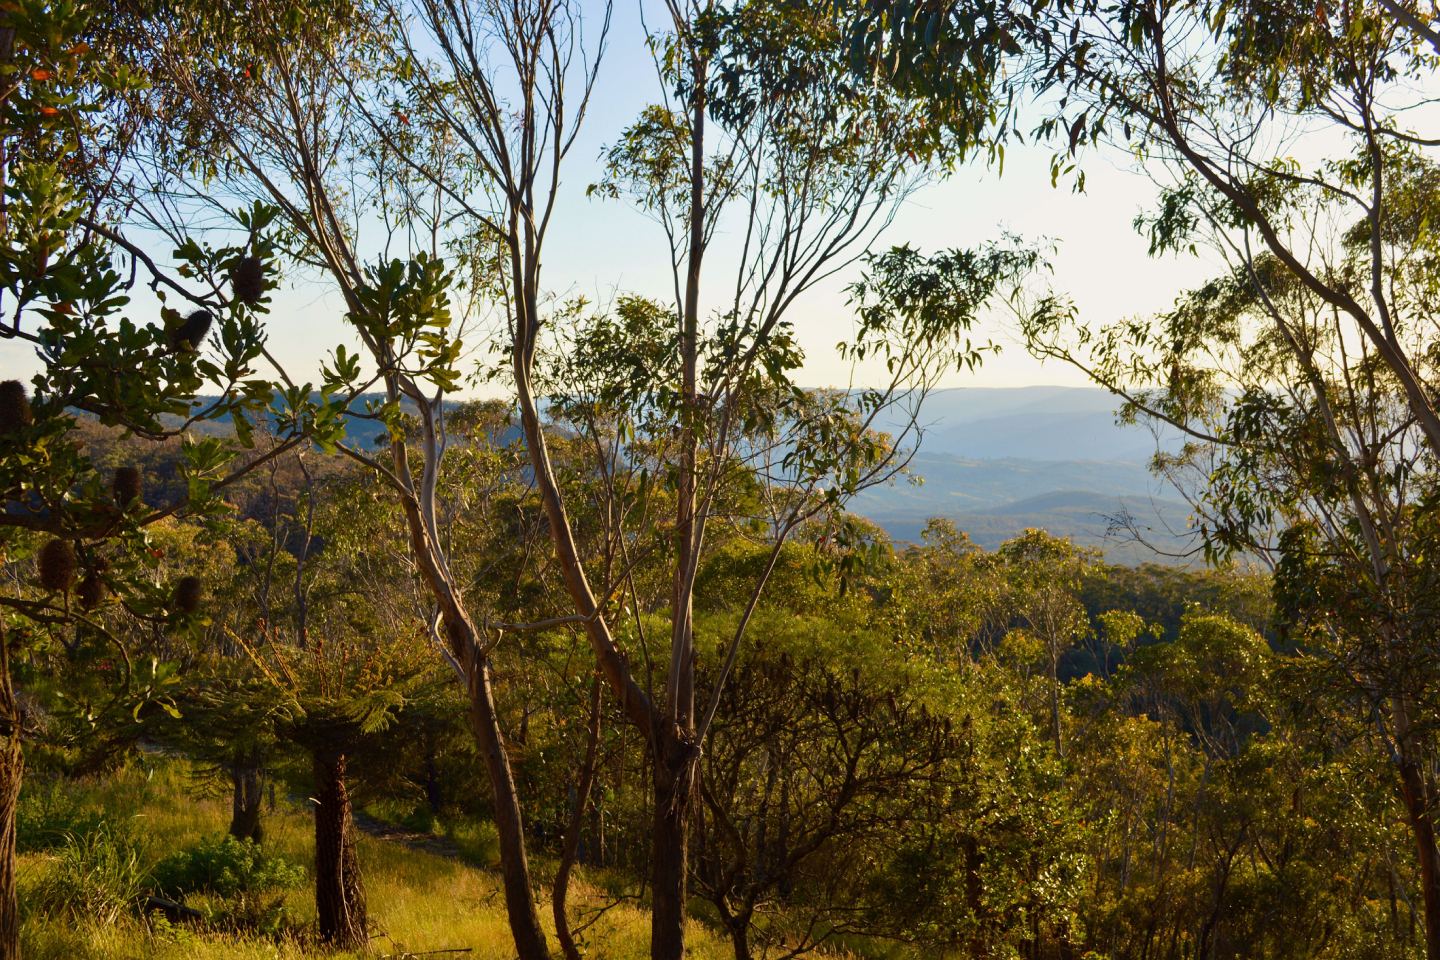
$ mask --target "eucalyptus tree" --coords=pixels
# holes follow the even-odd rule
[[[437,600],[445,648],[471,689],[477,729],[495,787],[509,910],[522,955],[545,952],[530,893],[519,808],[488,685],[490,643],[465,608],[432,507],[445,444],[440,398],[455,387],[458,340],[448,332],[447,274],[433,255],[453,236],[468,294],[500,315],[529,458],[577,625],[582,625],[619,707],[652,746],[656,758],[655,953],[667,957],[682,951],[687,828],[698,751],[727,671],[722,669],[707,712],[697,709],[690,613],[695,573],[715,492],[736,467],[772,481],[768,517],[776,547],[801,524],[894,472],[904,457],[872,430],[887,405],[911,406],[943,368],[978,358],[962,334],[979,304],[1032,262],[1026,252],[1001,247],[955,256],[945,274],[918,272],[908,250],[877,260],[873,283],[857,292],[863,317],[848,359],[884,366],[881,388],[808,395],[789,380],[801,360],[785,316],[799,296],[856,259],[887,221],[912,178],[894,148],[930,150],[936,137],[919,112],[853,84],[833,49],[835,22],[798,6],[761,4],[676,14],[674,53],[661,55],[662,82],[685,106],[652,109],[612,152],[604,190],[628,194],[659,216],[676,188],[699,216],[678,215],[677,250],[674,372],[648,392],[620,383],[623,405],[669,411],[681,425],[663,458],[676,483],[671,639],[664,693],[642,687],[615,640],[601,596],[589,578],[552,461],[534,375],[555,307],[541,281],[541,254],[557,208],[559,176],[587,106],[607,20],[587,40],[578,10],[570,5],[421,4],[316,9],[312,19],[262,9],[244,38],[222,31],[244,53],[225,54],[215,83],[199,82],[184,55],[165,61],[183,95],[221,132],[207,170],[221,170],[275,204],[298,239],[298,257],[322,268],[336,283],[391,401],[374,415],[394,419],[402,396],[420,412],[422,476],[414,480],[406,443],[396,437],[388,465],[347,448],[392,483],[409,511],[412,543]],[[702,324],[700,286],[704,247],[728,210],[750,222],[733,303]],[[430,245],[424,256],[367,271],[358,265],[356,209],[378,215],[392,241]],[[340,354],[331,379],[348,386],[361,377],[353,358]],[[706,148],[706,121],[725,134],[714,152]],[[780,83],[794,56],[808,67]],[[717,66],[699,71],[689,49]]]
[[[1038,530],[1029,531],[1002,544],[998,552],[1007,585],[1006,596],[1002,602],[1011,619],[1011,630],[1023,629],[1042,645],[1049,683],[1048,704],[1051,739],[1058,756],[1064,757],[1065,750],[1060,669],[1063,657],[1092,633],[1089,618],[1079,596],[1082,580],[1097,559],[1094,553]]]
[[[697,690],[693,611],[696,575],[710,524],[758,522],[771,546],[770,560],[746,588],[747,611],[754,611],[783,543],[810,520],[828,515],[844,540],[836,509],[857,491],[888,479],[904,464],[916,406],[942,369],[975,364],[980,354],[962,335],[981,303],[1032,263],[1027,252],[1003,246],[961,253],[945,264],[917,264],[912,251],[900,249],[875,259],[869,280],[854,290],[862,319],[845,358],[882,367],[879,387],[824,393],[801,391],[791,379],[802,361],[789,316],[797,300],[865,254],[923,171],[903,159],[935,148],[919,114],[850,77],[834,50],[838,26],[824,11],[781,3],[670,5],[668,30],[652,36],[662,95],[606,154],[607,171],[593,192],[630,200],[658,223],[669,247],[674,304],[635,305],[598,338],[599,387],[576,398],[614,410],[599,439],[626,464],[649,463],[672,486],[668,655],[656,658],[662,683],[634,670],[611,629],[615,614],[596,598],[614,595],[587,567],[570,527],[564,492],[553,478],[535,388],[535,357],[546,319],[533,311],[513,313],[513,365],[528,447],[568,591],[618,703],[653,751],[654,790],[652,955],[667,958],[683,953],[688,826],[696,789],[699,754],[750,618],[742,615],[704,701]],[[731,216],[742,226],[737,263],[717,281],[706,259],[716,233]],[[724,514],[727,491],[743,476],[760,490],[761,509],[749,516]],[[876,428],[888,415],[908,425],[887,442]]]
[[[1426,32],[1433,26],[1423,5],[1403,0],[1350,4],[1333,12],[1300,3],[1232,3],[1207,0],[1128,0],[1122,3],[1041,4],[1018,10],[987,2],[932,5],[897,2],[849,6],[852,61],[858,69],[877,71],[905,93],[933,107],[936,124],[970,125],[972,108],[964,79],[953,76],[953,66],[970,58],[998,59],[1007,69],[1011,110],[996,137],[1019,133],[1028,113],[1036,136],[1054,145],[1053,174],[1075,172],[1079,151],[1091,145],[1121,144],[1167,189],[1161,217],[1152,225],[1153,253],[1167,248],[1167,239],[1198,224],[1235,258],[1267,254],[1281,270],[1334,310],[1349,335],[1364,341],[1399,384],[1406,404],[1432,451],[1440,452],[1440,416],[1411,340],[1425,321],[1395,313],[1386,286],[1398,259],[1386,225],[1404,205],[1406,188],[1394,164],[1400,155],[1421,156],[1434,143],[1426,124],[1424,85],[1433,76],[1437,54]],[[1329,273],[1323,252],[1327,232],[1336,224],[1362,224],[1352,261],[1359,275],[1342,279]],[[1326,208],[1325,216],[1306,217],[1292,202],[1298,192]]]
[[[904,251],[878,264],[852,358],[890,361],[882,389],[807,396],[787,379],[800,360],[784,316],[796,298],[863,252],[906,191],[905,165],[876,143],[923,146],[917,115],[853,87],[829,45],[835,24],[795,7],[759,5],[714,13],[719,68],[697,96],[702,123],[691,130],[653,109],[612,153],[608,190],[629,192],[651,211],[664,206],[678,173],[686,199],[711,195],[685,229],[686,266],[676,263],[679,343],[673,374],[647,395],[635,385],[617,384],[624,405],[670,411],[682,426],[664,459],[678,468],[670,657],[663,698],[640,686],[615,640],[581,554],[552,461],[534,378],[551,311],[539,264],[558,198],[559,176],[588,103],[606,25],[586,39],[578,10],[567,4],[508,6],[425,4],[382,8],[381,30],[401,55],[393,73],[405,103],[373,99],[354,112],[325,99],[344,82],[352,105],[360,87],[354,58],[327,72],[269,51],[264,79],[227,111],[227,121],[248,132],[236,152],[339,283],[392,395],[417,404],[425,429],[422,482],[412,484],[402,443],[382,471],[413,504],[412,537],[437,595],[450,654],[471,681],[485,729],[507,877],[507,900],[523,954],[544,951],[530,896],[520,816],[488,687],[488,649],[448,575],[431,506],[443,446],[438,397],[453,386],[455,340],[445,335],[439,275],[417,267],[424,294],[403,304],[387,291],[385,323],[403,325],[401,350],[361,323],[370,312],[358,294],[366,288],[327,181],[348,131],[365,130],[387,146],[384,167],[358,179],[373,192],[400,181],[418,189],[467,224],[460,241],[471,290],[499,308],[529,457],[577,624],[582,624],[619,706],[656,754],[655,954],[669,957],[683,949],[685,846],[697,751],[708,722],[696,708],[689,608],[710,503],[746,433],[765,439],[745,448],[755,475],[790,476],[768,517],[777,546],[803,521],[891,474],[903,459],[871,430],[884,406],[916,400],[942,368],[977,356],[957,335],[989,293],[1030,263],[1024,251],[996,248],[957,258],[949,267],[976,272],[917,293]],[[700,275],[705,241],[725,210],[749,211],[751,227],[735,301],[700,338]],[[702,122],[710,116],[728,133],[715,158],[727,171],[718,176],[674,162],[676,152],[706,155]],[[779,97],[761,96],[760,75],[778,78],[786,56],[807,55],[810,80]],[[404,207],[405,223],[441,221],[414,202]],[[394,368],[406,348],[425,361],[415,371]],[[664,76],[666,85],[695,78],[689,62]],[[893,294],[911,297],[896,309],[878,301]],[[287,170],[283,188],[261,172]]]
[[[1017,104],[1033,93],[1037,134],[1055,138],[1057,176],[1083,146],[1122,142],[1162,185],[1160,209],[1138,221],[1154,252],[1193,251],[1205,243],[1226,265],[1226,274],[1187,294],[1163,317],[1088,330],[1056,302],[1043,303],[1028,323],[1032,346],[1039,354],[1077,363],[1127,400],[1127,412],[1179,428],[1191,441],[1179,455],[1158,457],[1158,467],[1183,483],[1200,506],[1202,545],[1215,560],[1245,550],[1277,563],[1277,596],[1335,690],[1371,720],[1378,746],[1392,762],[1420,866],[1429,956],[1440,956],[1440,867],[1434,833],[1433,736],[1423,721],[1435,687],[1428,642],[1429,518],[1440,425],[1434,394],[1433,244],[1428,226],[1434,176],[1421,93],[1436,64],[1429,12],[1411,3],[1350,4],[1334,11],[1297,4],[1143,2],[1042,6],[988,20],[967,4],[936,8],[898,3],[867,6],[852,18],[857,63],[874,67],[943,116],[964,99],[945,67],[975,48],[974,23],[998,22],[1008,34]]]
[[[801,390],[789,379],[798,365],[788,330],[774,329],[749,342],[730,339],[737,331],[724,319],[704,342],[703,407],[687,409],[683,400],[684,358],[678,314],[652,301],[624,300],[615,314],[579,324],[566,339],[548,408],[558,423],[590,439],[602,462],[614,549],[598,557],[619,556],[620,564],[593,563],[588,571],[576,549],[574,579],[587,588],[594,575],[600,596],[622,596],[638,655],[623,652],[603,608],[588,606],[587,632],[601,635],[632,695],[644,697],[626,713],[655,753],[653,763],[673,765],[653,783],[658,813],[652,834],[653,882],[671,884],[673,905],[657,894],[652,949],[659,956],[677,948],[678,931],[665,926],[668,910],[683,911],[689,805],[700,788],[699,746],[722,709],[721,697],[755,611],[788,539],[808,530],[823,543],[823,562],[846,564],[846,551],[862,549],[863,528],[839,509],[854,493],[892,478],[904,465],[911,449],[881,434],[876,423],[900,408],[912,434],[917,404],[938,375],[954,363],[973,363],[978,355],[960,335],[982,304],[1025,271],[1034,260],[1027,251],[1000,246],[954,254],[943,264],[918,264],[912,251],[897,249],[874,259],[871,272],[854,290],[861,317],[854,351],[883,355],[894,381],[881,388],[827,393]],[[713,665],[706,704],[696,702],[693,636],[663,657],[648,649],[645,616],[657,606],[635,571],[658,559],[671,578],[682,552],[655,534],[675,522],[656,509],[655,487],[676,474],[678,421],[693,416],[704,441],[698,519],[710,527],[711,542],[751,538],[765,545],[752,570],[724,587],[727,598],[740,597],[741,612]],[[678,656],[687,659],[678,702],[660,694]],[[685,605],[676,609],[671,588],[669,626],[695,601],[695,579],[686,580]],[[667,487],[657,503],[678,510],[679,485]],[[683,724],[658,704],[688,705]]]
[[[1274,566],[1276,607],[1288,641],[1306,653],[1317,689],[1369,722],[1376,745],[1390,760],[1420,865],[1429,954],[1440,952],[1440,871],[1433,818],[1435,738],[1427,717],[1439,683],[1432,640],[1434,456],[1403,380],[1336,306],[1267,252],[1238,258],[1227,273],[1183,296],[1172,310],[1152,321],[1134,321],[1088,330],[1073,324],[1064,310],[1041,309],[1027,327],[1035,350],[1078,363],[1125,399],[1124,415],[1167,423],[1184,431],[1189,440],[1179,452],[1157,455],[1156,466],[1190,497],[1197,517],[1199,546],[1218,561],[1243,551]],[[1393,339],[1428,383],[1433,379],[1433,239],[1425,225],[1433,202],[1432,166],[1402,155],[1387,164],[1393,198],[1383,232],[1391,259],[1383,290],[1390,315],[1405,319]],[[1347,224],[1332,245],[1315,251],[1317,273],[1325,284],[1360,291],[1367,286],[1373,250],[1368,219]],[[1328,216],[1327,190],[1310,185],[1277,199],[1301,216]]]
[[[779,609],[773,604],[756,619],[754,647],[743,652],[722,700],[702,764],[701,810],[697,817],[696,893],[712,904],[731,939],[737,960],[773,955],[800,956],[843,936],[904,936],[920,921],[906,905],[889,900],[874,880],[896,844],[933,810],[933,800],[952,786],[950,763],[973,747],[956,726],[923,661],[909,661],[894,641],[837,604],[825,615],[801,614],[796,590]]]
[[[322,276],[338,292],[344,318],[363,346],[361,356],[340,346],[324,373],[323,394],[353,394],[377,383],[385,399],[350,415],[384,424],[389,452],[379,456],[359,444],[337,444],[339,450],[380,476],[404,513],[406,539],[432,605],[424,614],[433,646],[466,691],[469,724],[488,774],[501,847],[506,903],[518,951],[527,960],[549,955],[532,894],[521,810],[492,689],[492,653],[501,633],[471,611],[446,526],[448,514],[438,500],[447,448],[446,399],[461,386],[461,340],[451,295],[459,290],[473,301],[491,288],[492,242],[485,230],[450,230],[452,204],[473,196],[476,175],[467,153],[446,127],[429,121],[424,104],[407,105],[406,90],[423,73],[424,59],[414,55],[411,34],[457,7],[418,5],[417,9],[348,2],[298,5],[258,4],[244,24],[202,5],[176,5],[149,21],[147,42],[157,91],[153,180],[179,189],[185,209],[217,197],[262,200],[286,226],[293,262]],[[158,225],[176,219],[176,209],[158,203],[178,190],[141,192],[142,207]],[[459,268],[446,267],[445,256],[453,252]],[[367,250],[386,251],[367,262]]]

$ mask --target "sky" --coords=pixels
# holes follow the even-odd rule
[[[1098,325],[1167,308],[1181,290],[1212,273],[1214,266],[1192,258],[1153,260],[1131,225],[1136,214],[1151,205],[1155,187],[1119,153],[1092,152],[1084,160],[1087,190],[1076,194],[1067,182],[1051,187],[1047,149],[1010,147],[1003,175],[982,165],[969,166],[911,196],[880,244],[906,243],[925,251],[981,244],[1007,231],[1032,242],[1047,239],[1057,244],[1050,284],[1076,301],[1083,322]],[[563,177],[561,198],[543,269],[550,291],[606,303],[620,292],[666,297],[670,292],[668,256],[659,227],[624,202],[586,197],[586,187],[598,178],[602,153],[646,104],[657,99],[657,80],[644,40],[638,0],[618,0],[591,110]],[[337,301],[319,282],[302,279],[277,294],[267,326],[272,351],[297,379],[309,379],[336,344],[359,346],[345,328]],[[843,386],[849,374],[833,348],[851,329],[843,287],[858,276],[858,268],[827,283],[796,304],[792,316],[807,363],[797,380],[812,386]],[[978,370],[951,375],[945,386],[1084,385],[1081,372],[1055,363],[1043,364],[1026,354],[1003,316],[989,315],[978,326],[975,339],[999,342],[1002,352],[988,357]],[[0,377],[29,376],[38,365],[28,344],[0,341]],[[131,311],[138,320],[154,306],[138,296]],[[716,241],[720,254],[733,240],[722,234]]]

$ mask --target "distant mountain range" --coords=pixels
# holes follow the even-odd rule
[[[910,470],[922,483],[899,482],[864,493],[852,508],[880,524],[897,540],[916,541],[928,518],[946,517],[988,549],[1032,526],[1102,549],[1115,563],[1167,559],[1116,528],[1114,519],[1127,515],[1149,543],[1168,553],[1186,548],[1189,508],[1173,491],[1149,472],[1147,463],[1156,450],[1157,438],[1147,429],[1115,424],[1116,399],[1106,392],[1095,388],[1024,387],[1016,388],[965,388],[937,391],[928,398],[921,417],[925,435]],[[1173,448],[1175,439],[1161,436],[1160,443]]]
[[[903,480],[864,493],[851,507],[881,525],[897,541],[917,541],[929,518],[947,517],[981,546],[991,548],[1029,528],[1042,528],[1085,545],[1101,548],[1112,561],[1129,563],[1168,559],[1115,528],[1114,517],[1129,516],[1148,542],[1166,552],[1178,552],[1187,546],[1188,508],[1174,492],[1150,473],[1146,464],[1156,449],[1156,438],[1145,428],[1118,426],[1115,421],[1116,398],[1097,388],[1038,387],[964,388],[936,391],[928,398],[922,414],[923,440],[910,468],[916,483]],[[351,442],[369,446],[383,433],[383,427],[371,420],[352,419],[346,426]],[[367,397],[358,399],[353,409],[362,410]],[[1161,437],[1167,447],[1176,442]]]

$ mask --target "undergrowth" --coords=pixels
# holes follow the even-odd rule
[[[152,758],[102,779],[57,783],[32,778],[22,793],[20,881],[22,951],[27,960],[297,960],[316,957],[345,960],[356,955],[321,951],[313,945],[314,907],[310,868],[313,855],[313,823],[300,803],[284,803],[266,814],[266,842],[260,850],[220,835],[229,819],[228,799],[197,796],[188,765],[178,760]],[[457,858],[362,834],[359,851],[373,929],[370,957],[469,948],[469,960],[509,960],[514,954],[498,879],[493,869],[493,826],[457,823],[433,825],[428,832],[445,835],[462,854]],[[611,906],[603,876],[588,877],[582,869],[572,885],[571,913],[581,920],[608,906],[583,933],[588,956],[624,960],[648,957],[649,915],[643,905],[631,900]],[[202,925],[175,922],[138,908],[147,895],[163,891],[203,914]],[[718,960],[734,955],[727,941],[698,921],[690,934],[694,960]],[[539,857],[533,864],[537,878],[546,878],[551,866]],[[541,903],[541,916],[549,918],[549,903]]]

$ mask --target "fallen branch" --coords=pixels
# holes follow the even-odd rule
[[[195,922],[205,919],[202,912],[173,900],[152,895],[147,897],[143,906],[143,912],[147,915],[154,912],[161,912],[170,923],[181,922]]]

